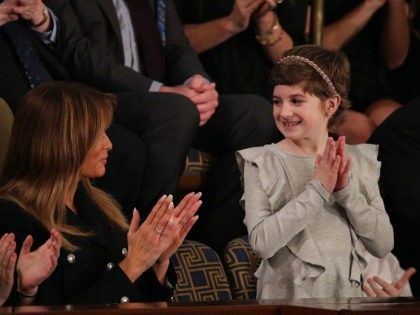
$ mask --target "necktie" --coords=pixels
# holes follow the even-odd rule
[[[140,47],[141,59],[144,63],[145,69],[149,77],[158,81],[163,81],[165,70],[165,58],[162,40],[154,14],[148,0],[125,0],[130,12],[130,14],[136,37]]]
[[[165,47],[166,45],[166,7],[165,0],[157,0],[157,24],[161,37],[163,46]]]
[[[23,67],[25,71],[26,78],[30,87],[33,88],[37,86],[43,82],[54,80],[48,72],[43,63],[40,59],[35,47],[34,46],[27,31],[26,27],[17,22],[9,22],[3,26],[6,34],[10,39],[14,46],[15,46],[16,52]]]

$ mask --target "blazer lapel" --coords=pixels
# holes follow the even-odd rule
[[[96,0],[96,1],[98,5],[102,10],[112,26],[115,34],[117,36],[119,44],[121,48],[123,47],[122,43],[122,39],[120,26],[119,22],[114,5],[112,0]]]
[[[89,238],[89,240],[106,248],[114,255],[121,255],[122,248],[127,246],[125,236],[125,234],[110,225],[107,218],[105,216],[87,196],[82,188],[79,187],[75,200],[79,213],[79,215],[74,214],[72,211],[68,209],[67,218],[69,222],[78,226],[87,231],[91,231],[95,234]]]

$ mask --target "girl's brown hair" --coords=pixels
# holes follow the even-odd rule
[[[328,126],[331,131],[342,121],[345,110],[350,107],[350,103],[347,97],[350,83],[350,66],[346,57],[343,52],[329,50],[316,45],[300,45],[286,51],[283,57],[292,56],[300,56],[316,64],[332,83],[333,88],[328,82],[313,66],[297,58],[285,58],[276,63],[271,72],[270,81],[270,85],[290,85],[303,84],[303,89],[305,93],[313,94],[322,100],[328,99],[338,93],[341,98],[341,102],[336,112],[329,120]]]

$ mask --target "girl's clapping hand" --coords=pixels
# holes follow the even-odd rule
[[[346,156],[345,138],[344,136],[340,136],[337,142],[337,146],[336,155],[341,157],[340,166],[338,170],[338,176],[336,184],[334,191],[338,191],[345,187],[348,184],[349,180],[349,174],[351,163],[351,158]]]
[[[317,156],[315,164],[315,169],[313,177],[314,179],[319,181],[322,185],[328,192],[332,193],[337,183],[338,173],[341,161],[341,156],[337,155],[336,144],[333,139],[329,137],[323,154]]]
[[[367,281],[368,285],[363,285],[363,290],[367,296],[372,297],[399,297],[404,288],[407,284],[412,275],[416,272],[415,268],[411,267],[406,270],[406,271],[402,276],[397,282],[389,283],[377,276],[375,276],[372,278],[368,278]]]

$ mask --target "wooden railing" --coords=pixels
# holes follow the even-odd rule
[[[277,300],[214,302],[168,303],[164,302],[144,304],[139,303],[125,304],[78,306],[73,305],[44,307],[39,306],[6,307],[0,308],[0,314],[37,315],[97,315],[157,315],[161,314],[170,315],[210,315],[214,314],[221,315],[332,315],[375,315],[379,314],[400,315],[416,315],[420,314],[420,298],[350,298],[348,299],[312,299],[290,300]]]

